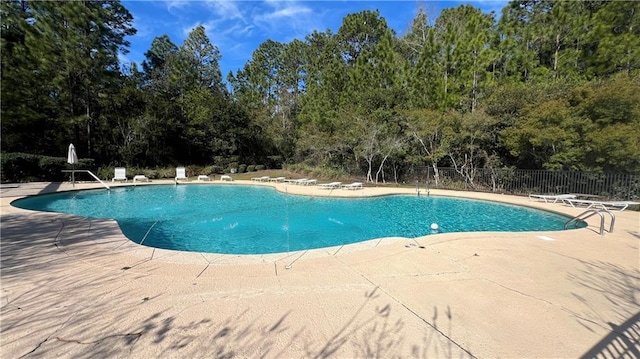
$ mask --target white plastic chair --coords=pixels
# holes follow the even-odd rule
[[[183,167],[177,167],[176,170],[176,174],[175,181],[182,180],[189,181],[188,177],[186,175],[186,169]]]
[[[126,168],[122,167],[116,167],[114,171],[114,177],[112,178],[112,182],[118,181],[122,181],[127,182],[126,172]]]

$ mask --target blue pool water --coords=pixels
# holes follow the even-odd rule
[[[156,186],[121,187],[110,190],[94,190],[66,192],[30,197],[13,202],[14,206],[25,209],[72,214],[90,218],[108,218],[116,220],[125,235],[134,242],[153,247],[189,251],[234,254],[264,254],[318,248],[354,243],[382,237],[402,237],[413,238],[433,233],[430,227],[433,222],[439,225],[438,233],[481,231],[524,231],[561,230],[568,217],[534,209],[482,201],[443,197],[391,196],[368,198],[334,198],[301,196],[281,194],[269,187],[249,186],[183,185],[175,186]]]

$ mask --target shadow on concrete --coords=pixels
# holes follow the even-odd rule
[[[593,297],[605,301],[610,304],[609,308],[615,315],[617,320],[624,320],[635,313],[640,306],[638,294],[640,291],[640,270],[636,268],[626,268],[610,263],[599,261],[584,261],[580,260],[582,267],[576,271],[567,274],[567,278],[577,284]],[[575,298],[585,303],[585,308],[590,308],[583,313],[576,313],[580,317],[586,318],[594,322],[600,322],[604,325],[608,320],[603,320],[604,313],[594,312],[588,304],[588,300],[579,293],[572,293]]]
[[[284,357],[321,358],[344,357],[388,358],[401,357],[430,358],[474,358],[471,353],[453,341],[451,333],[453,315],[450,309],[433,308],[433,316],[427,320],[417,319],[408,325],[400,314],[410,309],[391,301],[375,287],[365,293],[360,303],[347,303],[353,312],[347,319],[328,318],[341,325],[329,333],[317,334],[314,323],[296,316],[294,309],[282,309],[271,313],[271,319],[264,319],[262,311],[270,311],[268,302],[261,308],[240,308],[240,314],[223,316],[215,308],[232,305],[232,301],[217,299],[201,300],[197,289],[194,296],[183,296],[193,283],[175,282],[168,276],[166,287],[146,286],[150,275],[84,262],[80,256],[70,256],[56,246],[62,245],[91,253],[91,238],[101,238],[113,234],[83,218],[43,213],[36,216],[17,214],[2,216],[1,258],[2,262],[2,300],[0,330],[3,335],[0,357],[29,358],[70,357],[80,358],[113,357],[206,357],[224,358],[245,357]],[[414,343],[406,340],[406,330],[416,330],[422,333],[422,341]],[[164,309],[148,304],[162,297]],[[79,269],[71,273],[70,266]]]
[[[300,318],[294,318],[294,314],[290,309],[273,322],[263,321],[251,310],[247,308],[240,314],[221,320],[217,318],[208,318],[182,325],[175,324],[179,321],[175,316],[163,317],[162,313],[157,313],[145,320],[142,326],[133,331],[149,338],[160,347],[157,352],[136,351],[131,354],[158,357],[205,357],[226,358],[249,357],[284,358],[292,357],[307,358],[390,358],[407,357],[404,353],[410,352],[414,358],[475,358],[470,352],[459,350],[457,345],[430,328],[439,326],[435,322],[424,327],[424,340],[419,343],[406,343],[404,339],[405,322],[400,319],[392,319],[394,306],[390,304],[379,306],[372,303],[377,297],[375,288],[371,291],[366,293],[363,300],[343,326],[335,331],[328,340],[311,342],[309,338],[313,338],[314,324],[309,322],[299,328]],[[434,321],[437,316],[438,309],[434,307]],[[448,317],[449,325],[449,333],[451,328],[451,317]],[[106,353],[93,353],[101,356]]]
[[[637,238],[638,239],[640,239],[640,232],[636,232],[628,231],[626,232],[633,236]]]
[[[308,342],[314,336],[304,335],[308,331],[314,331],[313,322],[300,329],[292,329],[295,322],[290,311],[283,314],[274,322],[263,322],[247,309],[239,315],[220,320],[212,313],[212,318],[205,318],[178,325],[179,317],[167,315],[163,312],[155,313],[144,320],[141,326],[130,330],[116,330],[111,334],[93,329],[92,317],[80,315],[64,322],[64,326],[75,329],[59,334],[60,328],[52,327],[35,331],[28,334],[42,338],[47,331],[51,333],[22,352],[20,358],[52,357],[64,352],[64,356],[93,358],[98,357],[158,357],[229,358],[246,357],[279,358],[297,357],[302,358],[392,358],[406,357],[421,358],[475,358],[472,354],[456,350],[454,345],[444,343],[439,334],[425,326],[424,342],[418,343],[405,343],[403,337],[404,321],[390,319],[392,306],[388,305],[371,314],[356,311],[353,317],[326,342]],[[123,316],[135,315],[135,306],[119,306]],[[63,320],[50,313],[45,320],[54,323]],[[119,300],[127,300],[127,292],[112,298],[112,304]],[[24,326],[39,324],[33,316],[24,322]],[[94,305],[93,312],[107,309],[108,303],[104,303],[101,308]],[[251,316],[255,316],[253,321],[247,321]],[[300,348],[292,353],[291,348]]]
[[[43,188],[42,188],[38,194],[52,193],[57,191],[60,188],[62,183],[60,182],[50,182]]]
[[[377,287],[369,292],[366,292],[363,301],[349,319],[320,349],[312,350],[308,349],[308,356],[314,358],[329,358],[336,354],[337,351],[351,339],[361,342],[359,353],[354,353],[354,357],[390,357],[401,343],[398,339],[401,335],[404,324],[402,320],[390,321],[391,308],[390,304],[380,307],[376,306],[373,311],[366,309],[369,303],[378,298]]]
[[[2,245],[0,256],[2,263],[2,278],[11,279],[13,275],[22,276],[27,271],[36,271],[43,270],[56,272],[57,265],[62,265],[68,258],[56,255],[60,253],[58,247],[62,248],[66,246],[91,246],[99,238],[107,238],[111,236],[117,236],[120,232],[114,227],[95,225],[91,219],[55,213],[39,213],[38,215],[18,214],[11,214],[5,215],[0,218]]]
[[[40,214],[32,216],[27,214],[10,214],[0,217],[0,223],[2,230],[2,249],[0,256],[2,263],[2,277],[10,280],[13,275],[21,276],[26,272],[55,267],[56,256],[51,257],[42,255],[56,252],[54,244],[57,235],[64,227],[59,215],[45,214]]]
[[[581,359],[604,358],[640,358],[640,311],[623,323],[619,325],[608,323],[612,329],[609,334],[596,344],[581,357]]]
[[[30,196],[41,194],[53,193],[59,190],[62,186],[63,182],[30,182],[26,183],[19,183],[3,184],[0,188],[0,194],[3,197],[14,197],[16,198]]]
[[[580,293],[572,293],[574,298],[584,303],[585,310],[580,313],[574,313],[579,323],[592,331],[596,330],[591,326],[596,325],[601,328],[610,328],[610,332],[580,358],[640,358],[640,312],[637,312],[640,307],[640,270],[621,267],[613,264],[599,261],[581,261],[582,267],[578,271],[568,274],[568,278],[579,285],[586,292]],[[589,302],[594,300],[599,301],[606,301],[609,305],[608,311],[596,312]],[[618,325],[613,323],[624,322]]]

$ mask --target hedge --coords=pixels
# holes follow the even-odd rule
[[[61,171],[67,169],[72,169],[72,165],[68,164],[66,157],[55,157],[22,153],[2,153],[0,156],[0,180],[2,183],[13,182],[31,182],[36,181],[59,182],[68,180],[69,174]],[[91,169],[94,163],[94,159],[80,159],[74,168],[83,169]]]

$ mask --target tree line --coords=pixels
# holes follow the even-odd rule
[[[127,53],[127,36],[134,36],[133,17],[118,0],[49,2],[15,0],[2,2],[2,151],[38,154],[64,154],[70,141],[98,165],[138,166],[213,165],[225,167],[231,162],[268,165],[297,164],[365,178],[373,182],[401,179],[413,166],[454,167],[461,175],[470,176],[479,168],[561,169],[640,173],[640,3],[628,1],[510,1],[499,17],[466,4],[444,10],[434,19],[420,6],[404,34],[396,34],[377,10],[348,14],[337,31],[314,31],[303,39],[285,43],[268,40],[259,45],[243,68],[223,78],[218,64],[222,54],[208,38],[202,26],[195,27],[181,45],[176,44],[165,34],[154,39],[141,64],[119,64],[118,53]]]

